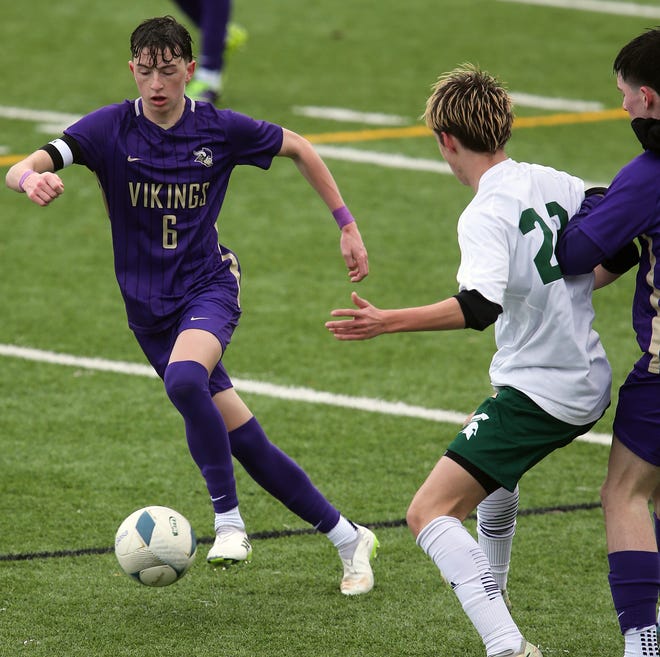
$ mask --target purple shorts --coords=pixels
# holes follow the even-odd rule
[[[163,378],[175,342],[179,334],[186,329],[198,329],[207,331],[214,335],[221,344],[224,354],[229,344],[241,314],[239,299],[240,291],[240,268],[234,254],[223,248],[223,254],[233,259],[232,267],[226,271],[226,278],[221,285],[209,287],[191,299],[183,309],[178,319],[172,326],[157,333],[134,332],[138,342],[148,360],[159,376]],[[231,380],[220,360],[209,377],[209,387],[212,395],[232,387]]]
[[[655,466],[660,466],[660,376],[635,368],[630,373],[619,391],[619,397],[613,427],[614,435],[629,449],[643,460]]]

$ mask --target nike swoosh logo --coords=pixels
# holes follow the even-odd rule
[[[207,320],[210,318],[206,317],[200,317],[192,316],[191,318],[190,316],[190,321]]]
[[[130,162],[134,162],[139,160],[142,159],[138,157],[134,157],[129,155],[127,158],[127,161]]]

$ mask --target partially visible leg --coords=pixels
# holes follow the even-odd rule
[[[201,24],[202,14],[202,0],[173,0],[179,7],[192,21],[199,29]]]
[[[213,403],[208,386],[208,372],[201,363],[186,360],[170,363],[166,368],[164,380],[166,391],[171,401],[183,417],[189,449],[205,480],[216,513],[223,513],[236,507],[238,503],[232,464],[229,437],[221,415]]]
[[[657,548],[660,550],[660,483],[655,489],[652,494],[651,499],[653,507],[653,524]]]
[[[654,510],[653,515],[654,527],[656,542],[659,552],[658,556],[660,561],[660,486],[657,486],[653,494],[652,501]],[[658,609],[658,614],[656,620],[656,627],[659,633],[660,631],[660,609]]]
[[[199,25],[201,32],[201,50],[199,63],[201,68],[219,73],[223,70],[224,62],[224,54],[227,30],[231,11],[231,0],[201,0],[201,21]]]
[[[652,657],[658,655],[656,628],[656,609],[660,584],[660,564],[654,526],[649,513],[648,503],[660,483],[660,469],[640,458],[613,436],[606,479],[601,490],[610,568],[609,582],[621,630],[625,640],[625,657]]]
[[[206,482],[215,513],[216,540],[206,559],[214,564],[228,564],[238,561],[249,560],[252,551],[245,530],[245,525],[238,509],[238,503],[229,435],[221,414],[213,402],[209,386],[209,372],[214,369],[222,353],[222,348],[216,337],[207,331],[190,329],[183,331],[177,338],[164,374],[165,389],[171,401],[184,418],[189,449]]]
[[[486,497],[477,507],[477,528],[478,542],[488,559],[495,580],[509,608],[507,585],[511,556],[513,538],[515,534],[517,513],[519,504],[519,489],[517,485],[513,493],[503,488],[498,489]]]
[[[244,44],[247,38],[247,32],[239,26],[230,22],[232,7],[232,0],[197,0],[194,4],[194,8],[184,6],[183,0],[176,0],[190,16],[194,16],[195,22],[199,28],[201,47],[198,64],[193,80],[188,85],[187,93],[192,99],[215,103],[219,101],[223,86],[223,76],[227,57]]]
[[[295,514],[326,535],[338,549],[345,571],[341,587],[342,592],[348,595],[367,593],[373,586],[373,575],[370,562],[375,556],[378,542],[372,532],[366,528],[357,526],[342,516],[339,512],[314,485],[303,469],[292,459],[269,440],[260,424],[234,390],[230,388],[216,394],[213,400],[227,422],[232,454],[258,484]]]
[[[493,576],[486,556],[477,542],[461,523],[486,496],[486,492],[475,478],[451,459],[443,455],[414,497],[407,514],[407,522],[419,545],[434,562],[457,596],[465,612],[482,638],[488,655],[518,655],[525,644],[523,636],[512,619]]]

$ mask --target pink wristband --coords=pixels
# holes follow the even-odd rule
[[[345,205],[332,211],[332,214],[337,224],[340,229],[349,224],[354,222],[355,220],[346,206]]]
[[[32,170],[26,170],[21,176],[18,183],[18,187],[20,191],[21,192],[25,192],[23,185],[28,176],[29,176],[34,173],[36,173]]]

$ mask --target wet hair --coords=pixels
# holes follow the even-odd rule
[[[622,48],[614,60],[613,67],[614,72],[621,75],[625,82],[639,86],[648,86],[660,94],[660,28],[653,28],[646,31],[632,40]]]
[[[422,117],[428,127],[438,135],[443,132],[453,135],[467,148],[476,152],[493,153],[504,148],[511,135],[513,120],[512,102],[502,83],[494,77],[471,64],[465,64],[440,76],[432,88],[432,94],[427,100],[425,112]]]
[[[155,66],[159,56],[167,63],[173,59],[180,58],[187,62],[193,61],[192,44],[192,39],[187,29],[170,15],[144,20],[132,33],[130,39],[130,46],[133,59],[138,59],[144,50],[148,51],[151,66]]]

